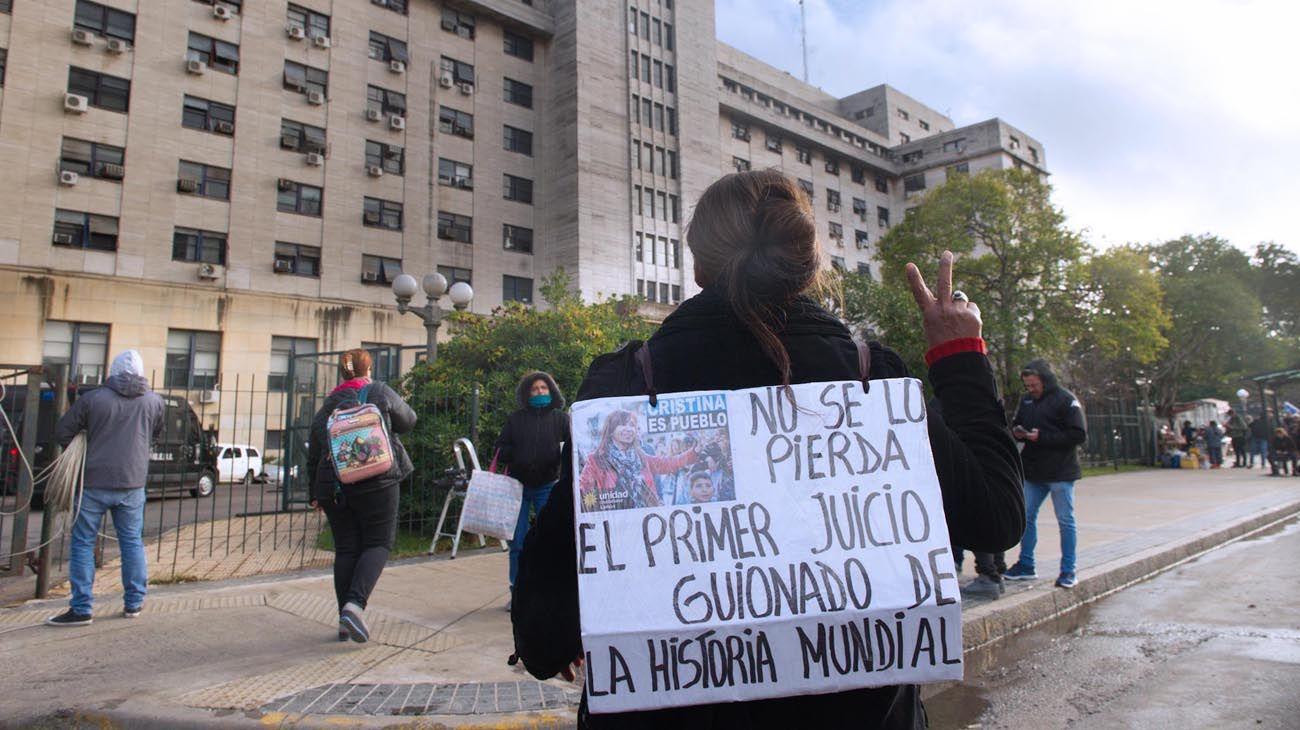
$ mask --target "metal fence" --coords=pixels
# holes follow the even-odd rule
[[[1094,466],[1129,464],[1154,464],[1158,452],[1155,441],[1159,425],[1151,408],[1136,401],[1112,398],[1084,404],[1088,438],[1081,451],[1081,460],[1085,465]]]

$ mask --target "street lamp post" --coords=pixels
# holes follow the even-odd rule
[[[436,273],[426,275],[419,284],[413,275],[403,274],[396,277],[392,284],[392,290],[397,302],[399,312],[416,314],[423,322],[426,329],[426,360],[431,363],[436,357],[437,341],[437,332],[444,316],[449,313],[438,304],[438,300],[444,293],[448,294],[453,306],[457,310],[463,310],[472,302],[473,290],[467,282],[457,282],[449,288],[445,276]],[[421,287],[425,293],[428,300],[423,307],[412,307],[409,302]]]

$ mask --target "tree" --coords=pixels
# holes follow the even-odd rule
[[[1264,308],[1265,325],[1271,333],[1284,337],[1300,338],[1300,257],[1277,243],[1261,243],[1256,248],[1252,261],[1255,271],[1255,290]]]
[[[910,300],[904,273],[905,263],[914,262],[929,276],[936,270],[939,255],[946,249],[957,255],[953,283],[981,307],[991,359],[1001,372],[1005,390],[1019,389],[1017,375],[1024,362],[1033,357],[1062,358],[1082,329],[1082,314],[1076,305],[1082,290],[1081,259],[1089,249],[1079,235],[1066,228],[1063,213],[1050,202],[1050,187],[1034,174],[1023,170],[990,171],[950,177],[947,183],[930,192],[881,240],[878,256],[882,264],[882,282],[876,286],[850,282],[845,288],[864,290],[852,306],[846,298],[846,319],[870,328],[891,345],[909,344],[919,329],[919,316],[901,304]],[[856,309],[865,305],[878,307],[874,309]]]

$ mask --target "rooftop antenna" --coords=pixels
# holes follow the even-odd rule
[[[804,4],[804,0],[799,0],[801,35],[801,40],[803,67],[803,82],[809,83],[807,53],[806,30],[806,22]]]

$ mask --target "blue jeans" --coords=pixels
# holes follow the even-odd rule
[[[1061,573],[1076,572],[1076,560],[1077,531],[1073,511],[1073,481],[1037,482],[1027,480],[1023,483],[1026,512],[1026,528],[1021,544],[1018,562],[1028,568],[1035,568],[1034,553],[1037,542],[1036,522],[1040,508],[1050,494],[1055,514],[1059,526],[1062,554],[1060,568]]]
[[[94,547],[99,525],[105,512],[111,513],[120,549],[122,581],[124,588],[124,607],[136,608],[142,605],[147,589],[147,567],[142,535],[146,497],[145,488],[115,489],[84,489],[77,519],[72,529],[70,545],[69,576],[72,592],[70,606],[75,613],[88,614],[92,611],[93,583],[95,574]]]
[[[1259,455],[1261,468],[1265,466],[1267,462],[1268,446],[1268,439],[1250,438],[1250,448],[1249,467],[1254,468],[1255,456]]]
[[[524,541],[530,525],[530,508],[535,507],[538,514],[543,509],[556,482],[551,482],[535,487],[524,487],[518,519],[513,539],[510,543],[509,558],[509,581],[512,589],[518,572],[519,558],[523,549]]]

